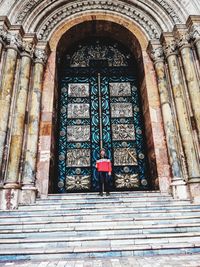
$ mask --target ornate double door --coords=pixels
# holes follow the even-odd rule
[[[73,48],[69,55],[64,60],[61,72],[59,111],[58,163],[58,192],[73,192],[98,191],[99,187],[98,173],[95,167],[96,161],[99,157],[100,148],[104,147],[112,163],[112,175],[110,181],[111,190],[129,190],[144,189],[148,187],[144,135],[136,74],[134,62],[129,53],[117,43],[94,40],[81,44]]]
[[[111,190],[122,190],[143,189],[147,187],[148,183],[146,175],[146,165],[144,135],[141,117],[138,92],[136,85],[135,77],[127,72],[119,69],[103,68],[99,69],[89,68],[91,69],[77,71],[66,77],[62,80],[60,106],[59,157],[58,162],[58,184],[59,192],[65,192],[98,191],[99,187],[98,173],[95,167],[96,161],[99,157],[100,148],[105,147],[108,158],[112,160],[112,174],[110,182]],[[70,69],[67,73],[70,74]]]

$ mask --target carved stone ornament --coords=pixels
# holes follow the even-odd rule
[[[126,16],[135,21],[143,28],[150,40],[151,39],[155,39],[159,38],[161,32],[161,28],[159,24],[155,21],[153,21],[149,15],[138,8],[138,6],[132,5],[118,1],[99,0],[93,1],[88,0],[86,1],[80,1],[76,3],[70,3],[66,5],[54,12],[53,18],[49,17],[41,27],[38,34],[38,40],[48,40],[51,33],[56,25],[58,25],[60,22],[73,15],[81,12],[82,13],[88,11],[106,10],[107,11],[116,12]]]
[[[6,41],[7,32],[3,29],[0,29],[0,41],[4,41],[2,42]]]
[[[43,49],[39,49],[37,48],[34,53],[35,59],[35,61],[43,64],[46,64],[47,58],[48,58],[47,55],[46,51]]]
[[[164,52],[162,47],[160,46],[161,47],[154,48],[152,47],[150,54],[151,57],[154,62],[161,60],[165,59],[164,58]]]
[[[189,34],[191,39],[194,40],[200,39],[200,24],[198,25],[193,25],[191,29],[191,32]]]
[[[164,52],[166,56],[170,56],[168,55],[175,53],[177,49],[177,45],[175,40],[171,40],[171,41],[165,43],[164,46]]]
[[[176,37],[177,46],[180,48],[184,46],[187,46],[189,43],[190,37],[188,33],[184,33],[180,34],[177,34]]]
[[[14,47],[20,49],[22,48],[22,38],[17,34],[11,33],[7,33],[6,40],[7,45],[12,46],[10,47]]]
[[[34,44],[31,42],[23,41],[22,43],[22,47],[21,48],[22,52],[23,52],[30,55],[32,57],[34,53]]]

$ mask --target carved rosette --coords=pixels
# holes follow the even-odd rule
[[[36,48],[34,54],[35,58],[35,62],[38,63],[40,63],[44,65],[46,64],[48,56],[46,51],[45,49],[41,49],[37,48],[37,50]]]
[[[200,25],[193,25],[189,34],[190,38],[195,41],[200,40]]]

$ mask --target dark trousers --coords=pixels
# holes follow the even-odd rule
[[[99,192],[102,193],[104,192],[102,191],[109,192],[110,192],[109,179],[109,177],[108,172],[99,172],[99,179],[100,187]]]

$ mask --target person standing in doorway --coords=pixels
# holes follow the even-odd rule
[[[110,190],[109,179],[111,175],[112,170],[111,161],[106,157],[106,153],[104,148],[103,147],[100,151],[100,159],[96,161],[96,167],[98,172],[100,187],[99,195],[103,196],[103,192],[105,191],[107,196],[110,195]]]

